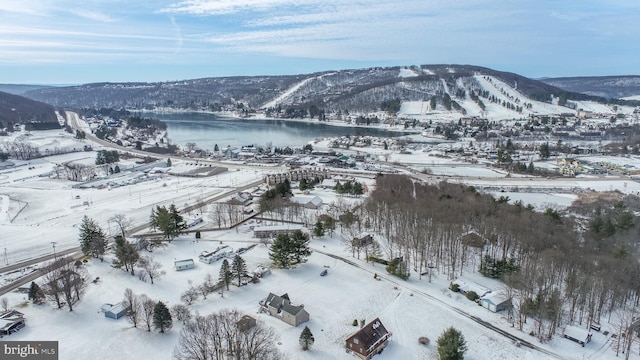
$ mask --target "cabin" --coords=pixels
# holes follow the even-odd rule
[[[287,294],[280,296],[270,293],[267,298],[261,301],[261,311],[267,312],[272,316],[276,317],[288,324],[295,327],[305,322],[309,321],[310,314],[305,310],[303,305],[292,305]]]
[[[182,260],[178,260],[174,262],[175,269],[178,271],[186,270],[189,269],[193,269],[195,266],[193,259],[186,259]]]
[[[565,328],[563,333],[563,337],[582,345],[583,348],[587,343],[591,341],[592,333],[585,329],[570,325]]]
[[[380,354],[388,344],[389,340],[393,334],[388,331],[382,323],[379,318],[377,318],[364,326],[364,320],[360,320],[361,328],[355,333],[350,336],[346,339],[346,346],[347,352],[351,352],[363,360],[368,360],[377,354]]]
[[[131,308],[130,306],[126,306],[121,302],[114,305],[110,304],[105,304],[101,307],[101,311],[105,313],[105,318],[110,318],[116,320],[120,319],[121,317],[126,316]]]
[[[503,292],[497,292],[495,293],[489,293],[480,298],[479,303],[482,306],[493,312],[498,312],[509,309],[512,305],[511,298],[506,296]]]
[[[23,313],[13,310],[9,310],[0,314],[0,337],[3,336],[10,335],[18,331],[26,326],[26,321]]]

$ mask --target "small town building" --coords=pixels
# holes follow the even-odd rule
[[[110,318],[116,320],[120,319],[121,317],[126,316],[129,312],[131,306],[126,306],[121,302],[114,305],[110,304],[104,304],[101,309],[104,313],[106,318]]]
[[[178,260],[174,262],[175,269],[178,271],[186,270],[189,269],[193,269],[195,266],[193,259],[186,259],[182,260]]]
[[[316,196],[304,204],[304,207],[310,209],[318,209],[322,206],[323,202],[322,198],[318,197],[320,196]]]
[[[234,205],[238,205],[247,206],[251,204],[254,197],[250,194],[252,193],[244,192],[240,192],[231,197],[231,199],[227,201],[227,204]]]
[[[256,319],[248,315],[244,315],[236,324],[236,325],[240,331],[246,331],[250,329],[256,325]]]
[[[18,331],[26,326],[26,321],[23,313],[13,310],[9,310],[0,314],[0,336],[4,336],[9,335]]]
[[[280,296],[270,293],[267,298],[261,301],[261,311],[267,312],[272,316],[276,317],[288,324],[295,327],[305,322],[309,321],[310,314],[305,310],[303,305],[292,305],[287,294]]]
[[[582,345],[583,348],[587,343],[591,341],[592,333],[586,329],[581,328],[574,326],[568,325],[564,330],[563,337]]]
[[[480,285],[470,282],[466,282],[461,279],[456,279],[451,283],[458,285],[458,291],[464,295],[466,295],[468,292],[473,291],[481,298],[490,293],[491,290]]]
[[[392,333],[388,331],[382,323],[379,318],[377,318],[364,326],[364,320],[361,321],[361,328],[355,333],[350,336],[346,339],[346,348],[348,352],[351,352],[363,360],[368,360],[377,354],[380,354],[387,345],[392,335]]]
[[[297,230],[302,230],[302,226],[298,225],[292,225],[263,226],[254,227],[254,237],[259,238],[274,238],[281,234],[286,234],[290,235]]]
[[[501,292],[496,292],[494,293],[489,293],[484,296],[480,298],[479,303],[482,306],[493,312],[498,312],[509,309],[512,305],[510,297],[505,294]]]

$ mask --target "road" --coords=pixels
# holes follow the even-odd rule
[[[492,331],[515,342],[519,342],[523,346],[542,353],[548,356],[556,359],[567,360],[571,359],[538,346],[524,339],[510,333],[476,316],[470,314],[420,289],[396,278],[375,272],[368,268],[362,266],[353,261],[338,255],[326,252],[313,247],[313,251],[333,258],[342,261],[349,265],[378,276],[400,288],[410,291],[423,297],[476,323],[487,329]]]
[[[60,257],[60,258],[69,255],[71,255],[81,250],[79,247],[77,248],[67,249],[65,250],[39,257],[28,260],[7,266],[0,268],[0,273],[5,273],[21,269],[29,266]]]
[[[0,296],[6,293],[16,289],[23,285],[27,284],[44,275],[45,271],[42,269],[37,269],[32,272],[4,286],[0,287]],[[77,260],[83,254],[77,253],[79,252],[74,252],[72,256],[66,257],[67,261],[65,264],[69,262]],[[59,263],[58,267],[63,265],[63,263]]]

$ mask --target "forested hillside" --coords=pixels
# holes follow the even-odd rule
[[[0,92],[0,129],[6,127],[11,124],[31,124],[37,127],[46,127],[44,128],[60,127],[53,106],[21,96]]]
[[[536,335],[542,341],[549,340],[556,329],[573,322],[582,324],[602,321],[615,313],[622,325],[629,322],[632,313],[624,310],[640,302],[640,268],[637,250],[638,234],[636,214],[639,208],[636,197],[618,197],[613,201],[593,200],[580,202],[565,213],[550,209],[543,213],[534,212],[533,208],[521,203],[510,205],[507,198],[496,199],[489,195],[482,195],[471,187],[443,182],[436,186],[420,184],[405,176],[386,175],[378,177],[376,189],[363,207],[356,212],[352,227],[382,233],[382,254],[388,259],[401,258],[409,276],[419,276],[429,266],[452,279],[469,271],[479,271],[485,275],[502,280],[509,297],[514,299],[513,314],[516,326],[521,329],[528,318],[535,320],[537,325]],[[469,240],[468,234],[474,234],[473,241]]]

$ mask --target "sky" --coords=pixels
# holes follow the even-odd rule
[[[430,64],[472,64],[516,73],[533,78],[571,76],[640,75],[640,24],[640,1],[633,0],[346,0],[5,0],[0,0],[0,83],[21,84],[76,84],[96,82],[138,82],[171,81],[206,77],[303,74],[321,71],[387,66],[402,66]]]

